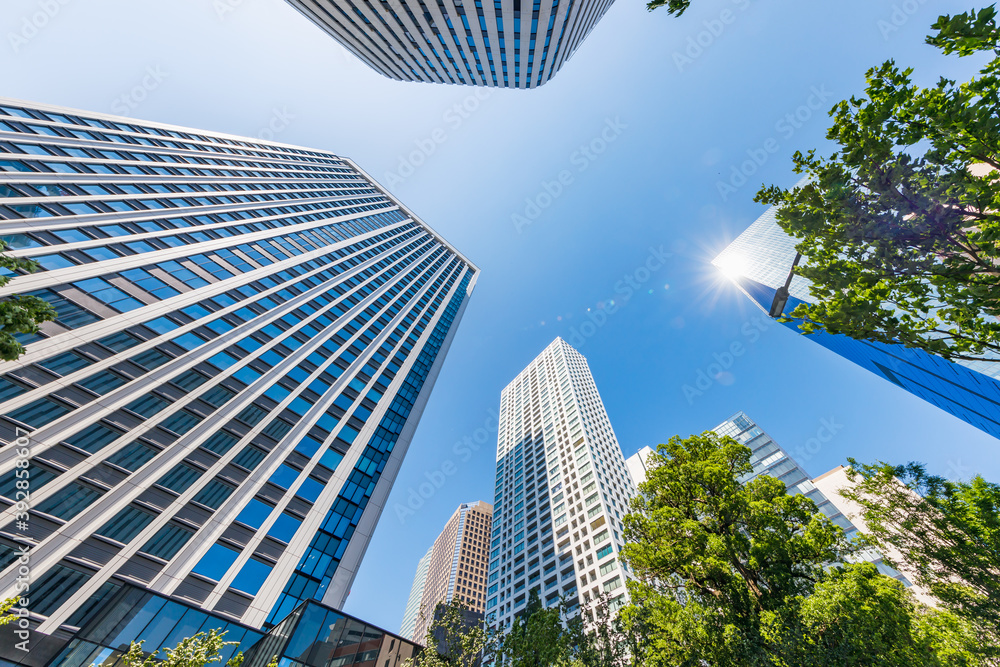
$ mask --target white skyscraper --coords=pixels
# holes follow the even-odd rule
[[[626,603],[625,575],[618,561],[622,542],[622,519],[635,489],[625,465],[625,461],[585,358],[561,338],[557,338],[502,391],[498,443],[496,484],[486,610],[488,622],[507,628],[516,614],[523,611],[532,591],[536,591],[544,606],[554,606],[564,595],[579,600],[573,611],[607,592],[616,607]]]
[[[411,638],[414,632],[420,612],[420,608],[433,549],[433,544],[418,563],[414,579],[400,628],[399,634],[405,638]]]

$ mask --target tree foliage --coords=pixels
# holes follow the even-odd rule
[[[543,607],[536,590],[531,590],[524,612],[516,617],[511,628],[503,636],[499,652],[506,667],[569,667],[577,658],[583,636],[580,614],[569,616],[567,600],[551,607]]]
[[[651,11],[661,7],[666,7],[668,13],[679,17],[687,10],[690,5],[690,0],[650,0],[647,4],[647,9]]]
[[[899,581],[883,575],[869,563],[836,565],[855,554],[841,531],[805,496],[788,494],[782,481],[764,475],[745,482],[752,470],[749,449],[732,439],[710,432],[684,439],[674,437],[649,457],[649,473],[625,520],[625,545],[621,555],[637,578],[628,584],[633,603],[622,612],[623,619],[640,613],[648,620],[639,652],[646,666],[736,667],[757,666],[792,667],[867,665],[985,665],[976,653],[968,623],[951,612],[937,612],[919,606]]]
[[[15,338],[15,334],[37,334],[39,324],[55,319],[57,314],[49,303],[35,296],[25,296],[13,295],[0,300],[0,359],[8,361],[16,360],[24,351],[23,345]],[[6,275],[0,272],[0,288],[9,284],[18,270],[33,272],[40,266],[33,260],[11,256],[5,252],[8,248],[7,244],[0,240],[0,268],[6,269]]]
[[[498,635],[492,628],[483,622],[469,623],[466,617],[469,607],[456,596],[450,603],[437,605],[434,618],[427,631],[425,638],[426,649],[415,657],[407,660],[404,667],[475,667],[482,664],[488,664],[497,651]]]
[[[684,439],[676,436],[650,456],[648,476],[625,519],[625,542],[621,555],[638,579],[627,582],[632,597],[643,600],[656,628],[650,665],[699,664],[700,660],[712,665],[767,664],[758,660],[772,650],[760,628],[766,619],[779,624],[788,611],[787,600],[809,592],[822,575],[826,564],[839,560],[848,548],[841,530],[817,510],[813,502],[801,495],[789,496],[782,481],[764,476],[745,484],[738,479],[752,472],[750,450],[736,441],[710,432]]]
[[[238,642],[224,642],[225,631],[220,633],[215,628],[205,632],[201,632],[182,640],[172,649],[164,649],[165,658],[158,658],[159,650],[147,656],[142,649],[143,641],[131,642],[129,650],[123,658],[125,667],[201,667],[222,661],[222,652],[226,647],[238,644]],[[226,667],[241,667],[244,658],[241,652],[226,662]],[[278,659],[274,658],[267,667],[276,667]]]
[[[886,554],[899,553],[897,559],[887,558],[896,568],[903,566],[915,573],[916,583],[926,588],[948,609],[977,628],[980,634],[979,643],[993,656],[1000,657],[1000,511],[1000,487],[977,476],[967,482],[954,482],[928,474],[922,465],[913,463],[903,466],[894,466],[881,462],[867,466],[852,460],[848,474],[856,484],[841,493],[858,504],[868,528],[863,540]]]
[[[928,42],[946,54],[991,56],[977,77],[963,84],[944,78],[926,89],[911,82],[912,69],[901,69],[891,60],[868,71],[866,95],[838,103],[830,113],[835,122],[826,135],[840,146],[828,159],[817,157],[816,150],[794,155],[795,172],[809,175],[809,184],[788,190],[772,186],[759,190],[756,201],[778,206],[777,223],[798,241],[797,247],[806,260],[794,270],[809,280],[813,304],[799,304],[790,315],[805,333],[825,332],[919,348],[950,359],[1000,359],[1000,182],[1000,56],[994,7],[938,19]]]

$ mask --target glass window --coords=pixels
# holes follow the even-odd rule
[[[142,551],[165,560],[171,560],[193,535],[191,530],[175,524],[169,524],[162,528],[142,547]]]
[[[121,434],[100,424],[93,424],[82,431],[66,439],[66,442],[83,450],[93,453],[98,451],[111,442],[118,438]]]
[[[64,376],[92,364],[90,360],[73,352],[67,352],[39,362],[38,365],[59,375]]]
[[[110,521],[97,531],[98,534],[123,543],[128,543],[133,539],[147,526],[151,523],[154,517],[151,513],[133,506],[128,506],[122,510]]]
[[[101,278],[92,278],[73,283],[74,286],[96,299],[121,312],[125,312],[144,306],[141,302],[122,291]]]
[[[195,573],[213,580],[217,581],[222,578],[236,560],[239,554],[237,551],[216,542],[209,550],[192,570]]]
[[[151,447],[138,441],[135,441],[125,446],[124,448],[107,459],[109,463],[119,466],[131,472],[133,472],[149,461],[156,455],[157,451]]]
[[[281,513],[277,518],[268,531],[268,535],[287,543],[290,541],[301,524],[301,520],[286,513]]]
[[[255,595],[259,592],[260,588],[273,569],[273,567],[253,558],[249,558],[232,582],[232,587],[252,595]]]
[[[271,506],[253,497],[236,518],[238,520],[255,529],[259,529],[274,508]]]
[[[201,471],[187,464],[182,462],[158,480],[158,484],[179,494],[188,489],[201,475]]]
[[[233,492],[233,487],[216,479],[212,479],[194,498],[195,501],[213,509],[218,509]]]
[[[76,383],[77,384],[99,395],[103,395],[127,383],[128,380],[111,371],[106,370],[98,373]]]
[[[47,570],[37,581],[31,583],[31,596],[33,603],[31,611],[42,616],[47,616],[56,610],[74,594],[93,574],[59,563]]]
[[[35,509],[40,512],[61,518],[67,521],[71,519],[102,496],[104,492],[92,487],[83,485],[76,482],[72,482],[62,490],[37,504]]]

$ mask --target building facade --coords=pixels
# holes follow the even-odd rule
[[[401,624],[399,634],[403,637],[410,639],[414,638],[417,622],[421,611],[421,607],[428,570],[434,546],[432,545],[418,563],[416,571]]]
[[[830,473],[813,480],[800,464],[747,415],[742,410],[711,430],[719,435],[731,437],[751,450],[750,464],[754,470],[740,478],[740,483],[747,483],[760,476],[765,475],[776,478],[785,484],[790,495],[801,494],[813,501],[819,511],[844,530],[847,540],[854,540],[863,528],[856,525],[856,511],[849,515],[844,500],[838,493],[843,485],[839,477]],[[908,587],[912,583],[902,574],[885,563],[882,554],[868,548],[854,555],[853,560],[872,562],[884,574],[898,579]],[[645,447],[626,461],[636,487],[645,481],[649,467],[647,463],[649,455],[654,452],[651,448]],[[913,589],[920,597],[924,591]]]
[[[0,295],[31,294],[51,302],[59,315],[36,335],[20,337],[27,352],[0,367],[0,597],[9,597],[17,588],[19,544],[31,544],[31,618],[41,636],[79,625],[126,583],[259,628],[278,622],[306,600],[342,606],[477,278],[479,269],[348,159],[323,151],[9,100],[0,100],[0,235],[18,256],[36,259],[42,270],[13,278]],[[30,491],[28,516],[17,504]]]
[[[438,604],[448,604],[457,599],[464,603],[472,613],[482,614],[484,610],[490,534],[493,511],[493,507],[486,502],[479,501],[472,503],[464,503],[453,513],[432,547],[420,608],[413,633],[409,635],[402,635],[423,644]]]
[[[615,609],[626,602],[625,573],[617,559],[623,542],[622,519],[635,492],[622,452],[584,356],[558,337],[501,392],[494,513],[486,607],[487,621],[500,628],[508,628],[516,615],[523,611],[532,592],[536,592],[543,605],[554,606],[564,595],[579,602],[570,608],[590,615],[589,603],[606,595]]]
[[[438,0],[432,3],[421,0],[395,0],[377,3],[360,0],[287,0],[297,9],[373,69],[395,80],[445,83],[508,88],[534,88],[550,80],[575,51],[611,5],[613,0],[532,0],[495,0],[493,6],[482,0]]]
[[[987,361],[950,361],[914,348],[853,339],[847,336],[819,333],[808,335],[809,339],[993,436],[1000,438],[1000,363]],[[778,287],[784,286],[796,256],[795,241],[777,225],[776,209],[771,207],[713,261],[759,307],[769,313]],[[809,282],[797,274],[790,280],[788,301],[781,312],[788,315],[798,304],[810,301]],[[795,321],[783,324],[798,333]]]

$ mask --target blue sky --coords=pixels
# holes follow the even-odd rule
[[[952,477],[979,473],[1000,480],[996,440],[789,331],[764,323],[756,309],[708,265],[711,258],[764,210],[751,200],[761,182],[791,186],[790,154],[823,144],[829,106],[863,89],[865,69],[890,57],[915,68],[918,82],[970,75],[976,62],[942,57],[922,42],[937,14],[972,8],[949,0],[866,1],[700,0],[680,19],[646,11],[641,0],[619,0],[553,81],[534,91],[507,91],[391,81],[363,66],[281,0],[169,0],[5,0],[0,53],[5,96],[245,135],[324,149],[351,157],[482,268],[480,279],[345,609],[388,630],[398,630],[416,563],[460,501],[492,500],[496,435],[492,419],[501,389],[557,335],[582,345],[626,456],[680,433],[702,432],[743,409],[792,453],[833,423],[835,434],[802,463],[816,476],[847,458],[925,461],[934,472]],[[684,389],[736,341],[747,351],[731,361],[725,383],[715,382],[701,395],[685,397]],[[403,513],[409,494],[449,462],[458,470],[413,514]],[[720,195],[735,166],[775,144],[748,183]],[[615,298],[618,309],[586,339],[575,336],[591,310]],[[38,30],[24,28],[45,5],[51,15]],[[642,286],[627,301],[627,275]],[[466,437],[479,451],[454,448]]]

